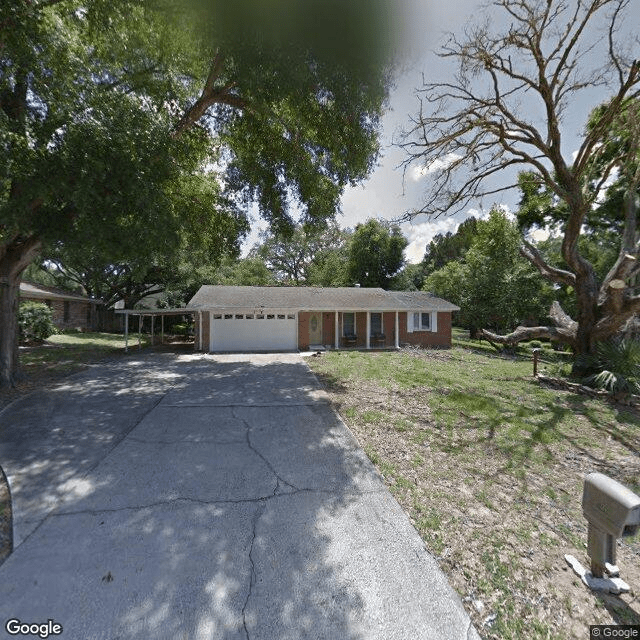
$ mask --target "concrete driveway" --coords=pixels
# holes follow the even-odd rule
[[[8,407],[0,416],[0,460],[10,480],[14,504],[14,552],[0,568],[0,637],[15,638],[5,627],[7,620],[62,625],[61,638],[83,640],[325,639],[330,640],[465,639],[478,637],[457,597],[382,480],[327,401],[312,373],[299,355],[203,356],[154,352],[98,365],[53,389],[35,393]]]

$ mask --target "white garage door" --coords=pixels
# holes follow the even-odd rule
[[[223,315],[211,314],[211,326],[210,351],[214,352],[225,351],[243,352],[266,351],[292,351],[297,349],[296,314],[227,314]]]

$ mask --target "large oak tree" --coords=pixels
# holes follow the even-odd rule
[[[43,247],[89,251],[94,244],[100,256],[113,254],[114,262],[137,251],[171,255],[180,240],[184,218],[192,208],[179,205],[193,195],[188,180],[207,168],[223,174],[221,195],[241,203],[257,202],[262,215],[280,232],[291,228],[293,207],[306,221],[317,222],[334,214],[344,185],[364,179],[377,155],[378,124],[389,81],[385,2],[310,0],[304,3],[282,0],[270,3],[218,0],[7,0],[0,16],[0,384],[11,384],[17,371],[16,313],[21,273]],[[202,215],[202,233],[212,233],[221,253],[235,244],[246,223],[220,204],[218,216]]]
[[[630,33],[620,34],[621,25],[631,18],[631,3],[627,0],[495,0],[493,14],[469,28],[462,39],[452,36],[439,55],[457,62],[458,70],[448,81],[426,84],[422,96],[422,108],[405,144],[409,154],[408,163],[421,162],[433,177],[425,207],[408,215],[438,215],[462,210],[478,199],[492,197],[516,186],[517,169],[532,171],[543,186],[564,204],[562,255],[566,268],[552,266],[531,243],[524,241],[520,251],[549,281],[574,288],[576,299],[576,317],[571,319],[556,302],[549,311],[553,325],[518,329],[507,337],[484,332],[496,342],[513,343],[526,338],[543,337],[571,344],[577,354],[591,353],[596,343],[616,333],[640,307],[640,299],[628,285],[638,268],[636,234],[639,123],[633,107],[640,90],[640,66],[637,42]],[[584,222],[598,200],[598,193],[616,168],[627,177],[623,231],[616,263],[602,281],[598,281],[592,264],[581,253],[578,242]],[[563,132],[571,123],[564,120],[568,105],[595,89],[609,91],[609,98],[585,133],[574,158],[567,158]],[[628,134],[625,144],[609,145],[612,133],[623,128]]]

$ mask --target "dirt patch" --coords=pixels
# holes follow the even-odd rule
[[[343,418],[380,472],[461,598],[478,631],[485,638],[587,638],[589,624],[640,624],[640,538],[620,541],[617,550],[621,576],[633,590],[621,596],[598,595],[588,590],[565,563],[564,554],[572,554],[587,567],[586,524],[581,512],[582,481],[586,472],[600,471],[636,489],[640,472],[640,416],[626,414],[622,424],[598,421],[592,403],[567,392],[544,390],[533,401],[523,389],[521,412],[517,396],[500,404],[494,421],[465,407],[441,403],[443,397],[463,393],[455,387],[455,376],[490,374],[495,389],[500,388],[501,370],[496,370],[487,357],[425,351],[404,354],[404,360],[387,361],[397,368],[384,379],[367,376],[361,363],[347,374],[337,366],[311,362]],[[437,363],[449,358],[450,381],[440,386],[429,384],[394,384],[411,365],[409,358],[422,359],[422,370],[433,371]],[[511,428],[509,410],[523,421],[529,420],[528,404],[544,403],[549,417],[524,437],[514,434],[512,451],[500,439]],[[508,396],[520,393],[517,383],[511,380]],[[443,417],[443,406],[456,415]],[[480,398],[491,408],[492,397]]]

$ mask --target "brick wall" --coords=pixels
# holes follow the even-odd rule
[[[203,331],[202,336],[202,351],[206,353],[209,351],[210,343],[210,315],[209,311],[202,311],[202,327]],[[199,321],[200,313],[193,313],[194,321],[194,350],[199,351],[200,349],[200,328]]]
[[[85,331],[93,330],[97,320],[96,307],[95,303],[80,301],[67,301],[55,299],[51,300],[41,299],[34,299],[22,296],[21,300],[27,300],[47,304],[51,310],[52,314],[52,321],[57,328],[62,330],[69,329],[79,329]]]
[[[437,315],[437,332],[428,331],[410,332],[407,331],[407,312],[400,312],[400,344],[411,344],[424,347],[444,347],[449,348],[451,345],[451,312],[439,312]]]
[[[309,326],[310,312],[298,312],[298,348],[303,351],[308,350],[309,344]]]

